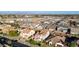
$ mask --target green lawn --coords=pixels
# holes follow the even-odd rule
[[[68,45],[71,47],[76,47],[77,45],[75,41],[72,42]]]
[[[8,35],[12,37],[18,36],[19,34],[19,32],[17,31],[9,31],[9,34]]]
[[[35,41],[31,38],[29,38],[28,42],[33,45],[37,45],[41,47],[43,47],[47,46],[45,42],[43,41]]]
[[[72,34],[71,36],[75,37],[79,37],[79,34]]]

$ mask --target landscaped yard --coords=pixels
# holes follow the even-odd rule
[[[72,34],[71,36],[75,37],[79,37],[79,34]]]
[[[9,31],[9,34],[8,35],[12,37],[18,36],[19,34],[19,32],[17,31]]]
[[[46,41],[35,41],[31,38],[28,38],[30,39],[26,41],[33,45],[37,45],[41,47],[43,47],[47,46],[45,42]]]
[[[72,42],[68,45],[71,47],[77,47],[77,45],[75,41]]]

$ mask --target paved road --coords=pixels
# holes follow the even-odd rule
[[[17,40],[12,40],[5,37],[0,36],[0,44],[4,46],[6,45],[4,44],[14,47],[29,47],[29,46],[16,41]]]

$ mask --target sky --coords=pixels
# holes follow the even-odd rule
[[[79,14],[79,11],[0,11],[0,14]]]

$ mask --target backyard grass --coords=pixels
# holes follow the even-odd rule
[[[75,37],[79,37],[79,34],[72,34],[71,36]]]
[[[33,45],[37,45],[41,47],[43,47],[47,46],[45,42],[46,41],[35,41],[34,39],[30,38],[28,38],[30,39],[26,41]]]
[[[8,35],[12,37],[18,36],[19,34],[19,32],[17,31],[9,31],[9,34]]]

